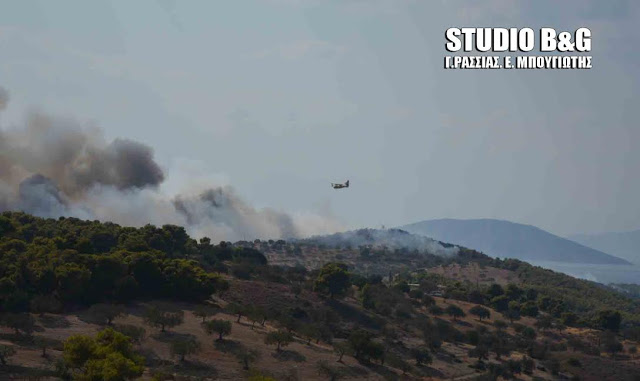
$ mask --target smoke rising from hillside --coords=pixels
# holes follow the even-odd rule
[[[316,216],[300,217],[269,209],[256,209],[240,198],[231,187],[213,187],[202,190],[188,189],[185,194],[169,194],[161,187],[168,177],[154,159],[152,148],[133,140],[119,139],[107,142],[98,128],[83,125],[74,119],[56,117],[40,112],[29,113],[24,124],[6,129],[0,125],[0,210],[20,210],[42,217],[70,216],[85,219],[99,219],[132,226],[172,224],[183,225],[194,236],[208,236],[216,240],[235,240],[261,238],[291,238],[337,231],[339,226],[333,221]],[[0,111],[6,108],[9,98],[8,92],[0,87]]]
[[[392,250],[399,249],[417,250],[419,252],[425,252],[437,255],[453,255],[458,253],[459,249],[458,246],[444,245],[437,241],[427,237],[410,233],[399,229],[360,229],[358,230],[342,232],[329,235],[311,237],[301,240],[305,242],[325,245],[330,247],[341,248],[347,247],[356,248],[364,246],[371,247],[385,247]]]

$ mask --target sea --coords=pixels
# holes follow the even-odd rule
[[[613,283],[625,283],[640,284],[640,265],[635,264],[631,265],[610,265],[588,264],[582,264],[546,261],[533,261],[527,260],[533,265],[538,266],[569,275],[574,277],[606,284]]]

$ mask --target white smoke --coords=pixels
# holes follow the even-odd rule
[[[85,126],[73,119],[56,117],[41,113],[30,113],[24,125],[6,129],[0,128],[0,210],[19,210],[43,217],[67,216],[108,221],[128,226],[175,224],[183,226],[195,237],[207,236],[215,240],[233,241],[272,238],[293,238],[334,232],[343,228],[333,219],[305,214],[293,216],[283,212],[270,209],[257,209],[240,198],[232,187],[216,176],[190,176],[185,168],[191,166],[182,162],[175,174],[178,181],[172,181],[171,171],[167,175],[155,161],[150,146],[122,138],[107,143],[98,127]],[[0,111],[5,108],[9,99],[8,92],[0,87]],[[175,189],[179,182],[181,190]]]
[[[414,234],[398,229],[360,229],[351,231],[337,233],[321,236],[316,236],[301,240],[304,242],[320,244],[331,247],[340,248],[349,247],[354,248],[363,247],[375,247],[380,248],[384,247],[391,250],[402,249],[415,250],[419,252],[445,256],[458,254],[459,250],[457,246],[443,244],[430,238]]]

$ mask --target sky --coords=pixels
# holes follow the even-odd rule
[[[175,174],[164,186],[177,188],[194,177],[219,185],[232,185],[241,197],[259,208],[330,216],[348,227],[395,226],[433,218],[496,218],[531,224],[561,235],[640,229],[640,134],[637,101],[640,90],[639,31],[640,3],[632,1],[470,1],[349,0],[137,1],[0,1],[0,85],[9,91],[12,100],[0,117],[2,125],[18,124],[34,108],[100,127],[108,139],[129,138],[151,145],[161,166]],[[446,28],[464,26],[485,27],[553,27],[564,32],[584,27],[592,29],[592,70],[443,70]],[[335,191],[328,184],[350,180],[350,189]]]

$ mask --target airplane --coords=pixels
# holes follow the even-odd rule
[[[335,189],[348,188],[349,186],[349,180],[348,180],[343,184],[337,184],[331,183],[331,186]]]

